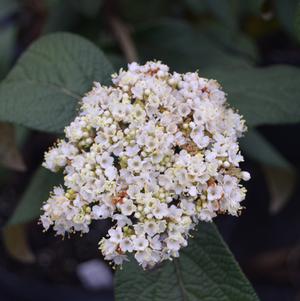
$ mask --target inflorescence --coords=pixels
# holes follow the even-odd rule
[[[94,82],[93,90],[83,97],[79,114],[71,124],[65,128],[66,139],[60,141],[46,153],[43,166],[54,172],[64,170],[64,187],[55,187],[49,198],[42,207],[43,213],[40,219],[46,231],[51,225],[58,235],[77,232],[87,233],[92,220],[111,218],[113,224],[106,237],[101,239],[99,247],[106,260],[112,261],[114,265],[121,265],[129,253],[133,253],[135,258],[143,268],[149,268],[164,260],[179,256],[179,250],[187,245],[190,231],[201,221],[209,222],[219,214],[239,215],[242,208],[240,203],[245,197],[246,190],[239,182],[250,180],[250,173],[240,170],[239,163],[243,160],[237,140],[246,129],[245,122],[239,114],[229,107],[225,95],[217,81],[199,77],[198,73],[170,73],[167,66],[158,61],[139,65],[135,63],[129,64],[127,71],[121,69],[119,73],[112,75],[113,86],[107,87]]]

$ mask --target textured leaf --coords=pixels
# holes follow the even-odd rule
[[[181,251],[180,257],[174,261],[166,263],[161,266],[149,271],[143,271],[133,260],[129,263],[125,264],[122,270],[117,271],[116,280],[116,301],[163,301],[167,300],[178,301],[242,301],[253,301],[258,299],[253,290],[222,240],[213,224],[201,223],[198,228],[198,231],[194,233],[194,237],[189,240],[189,246]]]
[[[61,176],[57,174],[52,173],[41,167],[40,167],[33,176],[30,183],[22,197],[16,209],[11,218],[8,222],[8,225],[11,225],[23,223],[30,221],[38,217],[41,213],[40,209],[42,205],[42,203],[48,199],[49,193],[52,190],[53,186],[57,185],[61,183]]]
[[[110,64],[106,59],[101,51],[90,42],[83,38],[72,34],[62,33],[58,34],[53,34],[43,37],[32,45],[20,59],[4,81],[0,87],[0,120],[18,123],[34,129],[52,132],[61,132],[65,125],[69,123],[74,117],[79,100],[84,93],[89,91],[94,81],[98,81],[102,83],[108,83],[112,72],[112,68]]]
[[[278,66],[262,68],[238,68],[231,70],[227,68],[212,68],[208,71],[204,71],[204,75],[217,79],[221,84],[228,95],[229,102],[243,114],[248,124],[254,126],[264,124],[294,123],[300,121],[300,107],[299,103],[300,93],[300,87],[299,83],[300,73],[300,69],[289,66]]]

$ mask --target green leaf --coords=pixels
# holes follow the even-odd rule
[[[218,23],[210,23],[206,26],[202,26],[197,29],[205,33],[205,35],[210,37],[211,39],[216,45],[215,47],[218,47],[224,51],[230,52],[233,55],[239,55],[248,60],[252,62],[256,61],[258,58],[258,50],[253,40],[250,39],[247,35],[240,32],[234,32],[228,28],[223,26]]]
[[[216,67],[205,71],[204,75],[215,79],[219,81],[228,95],[229,102],[243,114],[248,124],[254,126],[265,124],[282,124],[295,123],[300,121],[300,108],[299,104],[300,92],[299,77],[300,79],[300,69],[295,67],[278,65],[273,67],[257,68],[252,67],[246,68],[237,68],[233,69]]]
[[[49,193],[52,190],[53,186],[58,185],[62,182],[61,175],[52,173],[41,167],[35,172],[35,173],[32,177],[29,185],[28,186],[12,216],[8,222],[6,226],[17,224],[24,223],[32,220],[38,217],[41,213],[40,209],[42,205],[42,203],[48,199]]]
[[[75,116],[78,103],[83,95],[90,90],[94,81],[98,81],[103,84],[109,83],[112,71],[112,67],[100,50],[89,41],[76,35],[65,33],[59,33],[57,34],[52,34],[43,37],[33,44],[19,60],[14,68],[0,86],[0,120],[20,124],[34,129],[51,132],[61,132],[63,129]]]
[[[137,266],[134,260],[124,265],[122,270],[117,271],[116,276],[116,288],[115,293],[116,301],[163,301],[167,300],[178,301],[194,301],[198,300],[205,301],[253,301],[258,300],[258,298],[238,266],[213,224],[201,223],[198,228],[194,233],[194,237],[189,239],[189,246],[180,252],[180,257],[172,262],[165,263],[161,266],[149,271],[143,271],[141,267]]]

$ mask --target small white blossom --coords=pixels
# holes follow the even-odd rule
[[[141,251],[145,250],[148,245],[149,245],[149,241],[145,238],[141,236],[139,237],[133,238],[133,246],[136,251]]]
[[[207,199],[210,201],[217,200],[221,199],[223,191],[222,187],[215,185],[210,186],[207,190],[208,194],[207,195]]]
[[[128,216],[129,216],[136,210],[136,206],[134,205],[132,200],[130,199],[128,199],[125,201],[119,206],[122,214]]]
[[[120,243],[120,249],[124,252],[132,252],[133,250],[133,243],[130,238],[124,238]]]
[[[117,229],[110,229],[108,232],[108,233],[110,237],[110,241],[114,242],[115,243],[120,243],[122,241],[123,235],[122,229],[119,227],[115,228]]]
[[[92,211],[94,220],[95,219],[105,219],[109,217],[111,215],[110,212],[109,208],[106,205],[102,204],[101,206],[97,205],[93,206]]]

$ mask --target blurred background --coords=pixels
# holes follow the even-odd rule
[[[19,57],[29,45],[41,36],[52,32],[65,31],[76,33],[89,39],[102,49],[113,64],[116,70],[134,60],[144,62],[149,59],[159,59],[168,64],[172,69],[180,72],[199,70],[200,74],[208,75],[226,83],[226,77],[219,69],[225,67],[233,82],[228,83],[242,88],[241,95],[256,98],[248,91],[242,91],[245,83],[239,81],[239,70],[249,68],[258,72],[263,67],[282,64],[300,66],[300,42],[295,27],[299,5],[299,0],[151,0],[19,0],[0,0],[0,79],[4,78]],[[54,184],[59,182],[58,176],[49,175],[40,166],[43,159],[43,152],[56,140],[56,136],[0,122],[0,223],[2,228],[0,254],[0,301],[71,300],[76,301],[113,300],[113,273],[107,264],[103,262],[97,247],[98,241],[110,226],[105,221],[94,224],[88,235],[62,239],[49,232],[45,234],[38,223],[39,209]],[[251,129],[241,143],[245,158],[244,169],[250,171],[253,179],[247,183],[248,194],[244,205],[246,209],[240,218],[226,216],[215,219],[217,226],[262,301],[300,300],[300,194],[298,172],[300,167],[299,140],[300,124],[283,124],[261,125]],[[300,86],[300,78],[284,79]],[[268,85],[272,96],[272,83],[270,79],[263,84]]]

